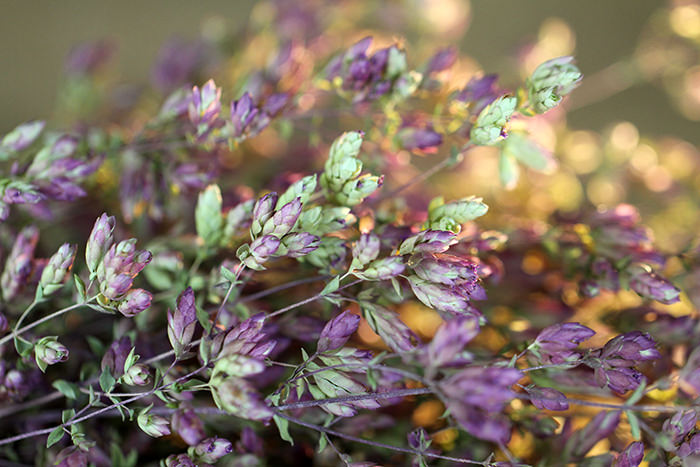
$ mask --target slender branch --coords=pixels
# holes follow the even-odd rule
[[[41,429],[2,439],[0,439],[0,446],[10,444],[25,439],[48,434],[59,427],[65,428],[84,421],[115,409],[120,406],[122,406],[151,395],[158,391],[162,390],[187,379],[197,374],[207,367],[203,366],[195,370],[168,383],[166,383],[147,392],[118,402],[108,406],[99,409],[81,417],[69,421],[63,424],[49,428]]]
[[[91,297],[87,302],[75,304],[65,308],[59,310],[51,314],[37,320],[3,337],[0,341],[0,346],[4,344],[15,337],[20,335],[33,328],[47,321],[51,320],[68,312],[75,309],[85,306],[96,297]]]
[[[322,406],[328,404],[350,402],[371,399],[375,400],[430,394],[434,392],[429,388],[412,388],[390,391],[382,393],[372,393],[356,394],[333,398],[329,398],[317,400],[303,401],[280,405],[276,407],[279,410],[289,410]]]
[[[425,451],[421,451],[409,448],[395,446],[354,436],[301,420],[301,419],[288,415],[281,411],[273,409],[276,415],[298,425],[323,433],[347,440],[379,448],[415,455],[421,455],[427,457],[455,462],[456,463],[487,466],[490,465],[485,461],[477,461],[441,455]],[[516,466],[526,466],[523,464],[516,464]]]
[[[455,163],[455,161],[451,154],[437,164],[400,186],[386,194],[383,194],[371,202],[375,204],[386,199],[392,198],[406,189],[415,184],[425,181],[439,172]],[[460,158],[456,161],[460,161],[462,156],[470,149],[471,144],[467,143],[460,153]]]
[[[311,297],[301,301],[278,310],[267,315],[266,318],[267,319],[277,316],[291,310],[312,302],[324,296],[320,293],[319,293]],[[363,281],[358,279],[350,283],[340,287],[335,291],[339,291],[351,287]]]

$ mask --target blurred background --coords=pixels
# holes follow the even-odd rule
[[[695,144],[700,143],[697,122],[700,118],[700,67],[683,67],[688,55],[673,56],[668,49],[666,58],[685,71],[678,76],[669,77],[652,70],[637,70],[630,60],[635,54],[648,53],[651,46],[644,40],[661,27],[666,6],[675,5],[670,27],[682,36],[697,39],[700,34],[700,11],[697,3],[677,2],[671,4],[662,0],[591,0],[583,2],[500,0],[485,1],[451,0],[413,0],[382,2],[361,2],[364,6],[382,3],[392,4],[404,12],[417,11],[412,4],[419,4],[439,31],[442,43],[458,45],[460,52],[474,58],[485,71],[502,72],[512,68],[509,60],[528,42],[538,38],[545,49],[540,54],[574,54],[586,77],[568,117],[570,127],[598,131],[612,121],[630,121],[643,133],[651,135],[674,134]],[[244,27],[255,3],[248,0],[211,0],[206,3],[159,1],[143,2],[134,0],[102,3],[69,0],[62,2],[3,2],[0,18],[0,60],[3,70],[0,74],[0,132],[6,132],[22,120],[50,117],[56,103],[58,88],[62,81],[65,57],[76,43],[108,38],[117,47],[112,70],[122,82],[148,84],[152,64],[164,42],[174,36],[189,38]],[[422,39],[405,28],[405,23],[384,17],[381,27],[385,32],[405,39],[410,46]],[[667,98],[669,89],[673,94],[690,91],[692,103]],[[256,14],[265,16],[264,8],[259,4]]]

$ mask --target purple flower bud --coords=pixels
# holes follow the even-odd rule
[[[656,350],[654,341],[649,334],[638,331],[633,331],[615,337],[606,343],[602,350],[601,358],[606,360],[610,365],[629,366],[617,361],[620,359],[632,362],[638,362],[652,360],[660,358],[661,354]]]
[[[186,454],[181,454],[177,455],[173,454],[166,458],[165,463],[166,467],[202,467],[202,465],[195,462],[191,457]]]
[[[195,454],[202,462],[213,463],[233,451],[233,447],[232,443],[225,439],[216,437],[208,438],[200,442],[194,449]]]
[[[401,321],[396,313],[378,305],[362,302],[361,305],[363,309],[364,316],[372,330],[379,335],[387,346],[396,352],[412,351],[415,347],[414,341],[418,340],[417,336]]]
[[[377,258],[381,246],[379,238],[375,235],[370,233],[371,234],[362,234],[359,239],[354,245],[352,250],[353,256],[353,263],[357,263],[356,267],[361,267]]]
[[[399,249],[399,254],[402,255],[413,253],[441,253],[447,251],[450,246],[457,243],[456,234],[450,231],[426,230],[404,240]]]
[[[542,330],[530,348],[543,362],[558,364],[580,359],[580,354],[571,351],[577,347],[579,343],[590,338],[596,333],[589,328],[578,323],[560,323],[548,327]]]
[[[42,296],[46,297],[61,288],[64,280],[67,276],[73,264],[77,248],[75,245],[72,246],[65,242],[51,258],[43,271],[39,282],[39,286]]]
[[[411,151],[417,149],[426,151],[435,149],[442,144],[443,139],[441,134],[430,129],[425,129],[409,127],[404,127],[397,134],[400,146],[404,149]]]
[[[322,331],[318,341],[317,352],[324,352],[338,349],[345,344],[352,334],[356,332],[360,322],[360,317],[346,310],[328,322]]]
[[[386,280],[397,276],[404,272],[406,266],[403,261],[403,258],[399,256],[391,256],[393,257],[384,258],[371,262],[364,271],[353,273],[359,278],[366,280]]]
[[[452,46],[440,50],[431,58],[426,68],[425,74],[430,74],[440,72],[449,68],[454,64],[457,58],[457,49]]]
[[[231,101],[231,112],[230,114],[234,129],[234,134],[233,136],[238,138],[242,136],[247,132],[258,115],[259,111],[254,104],[250,94],[247,92],[237,101]]]
[[[73,47],[66,58],[65,67],[67,72],[77,75],[89,75],[93,74],[111,58],[115,50],[115,45],[105,39],[93,42],[86,42]]]
[[[86,262],[88,269],[92,272],[96,271],[99,264],[107,251],[111,246],[113,242],[112,232],[115,226],[115,218],[107,216],[104,212],[96,221],[87,243],[86,250]]]
[[[192,101],[192,96],[189,87],[184,87],[174,91],[164,102],[158,114],[160,120],[165,120],[176,119],[185,115],[188,111],[189,106]]]
[[[630,277],[629,282],[630,288],[643,297],[659,301],[660,303],[669,304],[675,303],[679,301],[680,290],[674,286],[671,282],[653,272],[649,266],[643,264],[635,263],[627,267],[626,272]]]
[[[529,395],[532,403],[537,408],[546,410],[559,411],[568,410],[569,406],[566,396],[561,392],[552,388],[538,387],[532,385],[525,388]]]
[[[457,95],[456,99],[463,102],[471,103],[470,109],[471,115],[477,115],[498,97],[504,93],[497,88],[495,84],[498,79],[498,75],[487,75],[479,78],[472,78],[461,92]]]
[[[209,126],[213,124],[220,111],[221,107],[220,99],[221,97],[221,88],[217,88],[213,80],[208,80],[201,90],[195,85],[192,90],[192,100],[189,106],[189,117],[191,122],[196,126],[204,125]]]
[[[176,310],[172,314],[169,309],[167,313],[168,326],[167,331],[170,342],[177,355],[181,355],[187,345],[191,342],[197,323],[194,291],[190,286],[178,296]]]
[[[3,193],[2,200],[8,204],[33,204],[37,203],[45,198],[44,194],[39,193],[33,185],[25,184],[20,185],[14,184],[6,187]]]
[[[32,264],[36,245],[38,241],[39,233],[37,228],[33,226],[27,226],[18,235],[5,263],[5,267],[0,278],[0,286],[2,289],[3,298],[8,301],[14,298],[26,284],[32,272]]]
[[[3,333],[9,329],[9,323],[7,317],[2,313],[0,313],[0,333]]]
[[[269,334],[265,330],[264,326],[265,322],[265,314],[261,313],[251,317],[244,321],[227,333],[223,344],[224,348],[222,352],[225,354],[233,354],[246,355],[258,359],[263,359],[268,356],[275,346],[275,341],[271,340]]]
[[[125,336],[116,341],[113,342],[107,350],[104,355],[101,362],[101,370],[109,369],[111,374],[116,378],[120,377],[123,373],[126,360],[132,347],[131,340]]]
[[[595,368],[595,381],[602,387],[608,386],[612,390],[621,394],[629,390],[633,390],[637,388],[644,378],[642,374],[631,368],[619,368],[605,366]]]
[[[692,455],[700,453],[700,432],[691,437],[688,441],[684,442],[678,449],[677,454],[680,458],[685,458]]]
[[[84,467],[89,465],[87,453],[82,451],[78,446],[71,446],[60,451],[58,455],[55,464],[58,467]]]
[[[253,222],[251,228],[251,236],[256,237],[263,229],[263,227],[266,223],[274,214],[274,209],[278,199],[277,193],[271,192],[260,198],[256,203],[253,209]]]
[[[641,442],[632,442],[618,455],[612,467],[635,467],[639,466],[643,459],[644,455],[644,444]]]
[[[468,299],[462,294],[452,288],[430,282],[415,276],[409,276],[408,281],[416,297],[425,305],[436,310],[457,315],[471,314]]]
[[[282,243],[287,250],[286,256],[296,258],[304,256],[319,248],[320,241],[319,237],[306,232],[301,232],[285,235],[282,239]]]
[[[269,219],[265,223],[262,230],[262,235],[274,235],[280,238],[290,232],[294,227],[301,213],[302,207],[301,197],[298,197],[283,206]]]
[[[372,36],[366,36],[360,40],[350,47],[346,53],[345,58],[348,59],[353,59],[359,56],[363,56],[366,52],[371,44],[373,39]]]
[[[482,409],[466,404],[454,399],[447,400],[447,407],[452,415],[465,430],[472,435],[478,438],[497,443],[504,444],[508,442],[511,436],[511,428],[509,419],[500,414],[488,412]]]
[[[37,341],[34,347],[35,357],[36,362],[43,373],[47,366],[68,360],[69,351],[66,347],[58,342],[56,336],[51,336],[49,337],[45,337]]]
[[[45,126],[45,121],[33,121],[31,122],[23,123],[4,136],[0,142],[0,153],[7,151],[18,152],[30,146],[39,136]]]
[[[681,441],[695,428],[697,421],[697,414],[695,410],[691,409],[677,412],[669,419],[664,422],[662,429],[665,434],[669,435],[673,444],[677,444]]]
[[[440,386],[444,394],[449,398],[456,399],[465,404],[481,408],[488,411],[498,412],[506,402],[512,400],[515,394],[510,387],[524,376],[519,370],[513,368],[493,367],[468,367],[440,382]]]
[[[249,254],[239,254],[239,258],[244,264],[252,269],[261,269],[263,263],[267,261],[278,249],[281,243],[280,239],[273,235],[265,235],[254,240],[249,247]]]
[[[437,254],[435,255],[425,255],[420,260],[413,268],[416,274],[421,278],[425,280],[452,286],[469,282],[474,283],[478,280],[477,271],[477,264],[468,259],[446,254]]]
[[[149,414],[147,410],[140,412],[137,418],[137,422],[140,428],[147,434],[152,437],[160,437],[168,435],[172,432],[169,427],[169,422],[166,418],[156,415]]]
[[[123,382],[128,385],[137,386],[142,386],[148,384],[150,380],[150,376],[149,372],[148,367],[142,364],[133,364],[123,376]]]
[[[201,442],[206,437],[206,433],[202,421],[192,409],[187,408],[185,409],[176,411],[172,416],[171,425],[174,431],[176,431],[183,440],[190,446],[194,446]]]
[[[212,395],[217,407],[241,418],[252,420],[268,421],[272,417],[273,413],[269,407],[264,403],[260,395],[255,389],[250,382],[243,378],[236,377],[224,378],[226,379],[216,378],[212,379]]]
[[[153,297],[151,293],[143,289],[134,289],[128,291],[123,299],[118,305],[118,311],[127,317],[132,317],[148,309],[151,305]]]
[[[464,354],[464,347],[478,334],[480,329],[478,319],[473,316],[458,316],[444,323],[439,327],[430,343],[424,347],[421,356],[421,360],[426,367],[438,368],[444,366],[468,363],[472,358]]]
[[[264,113],[271,117],[276,115],[282,110],[289,100],[289,96],[285,93],[276,93],[269,96],[264,103],[263,108]]]

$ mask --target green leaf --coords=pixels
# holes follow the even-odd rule
[[[273,419],[280,433],[280,437],[284,440],[289,442],[293,447],[294,443],[292,438],[289,433],[289,421],[277,415],[273,415]]]
[[[228,281],[230,283],[234,283],[232,284],[236,285],[240,282],[237,279],[236,274],[229,269],[222,265],[220,270],[222,277]]]
[[[33,347],[33,343],[25,339],[20,336],[16,335],[14,338],[14,344],[17,351],[20,356],[23,357],[27,356],[31,351]]]
[[[109,392],[115,387],[116,380],[110,372],[109,368],[104,368],[99,378],[99,382],[101,389],[105,392]]]
[[[76,413],[75,409],[69,409],[67,410],[63,410],[62,413],[62,423],[66,423],[73,417],[74,417]],[[77,426],[76,425],[72,425],[71,427],[71,431],[73,431],[73,427]]]
[[[641,435],[640,429],[639,420],[637,416],[633,411],[629,410],[624,410],[627,417],[632,437],[635,440],[639,440]]]
[[[123,371],[126,374],[129,370],[136,362],[139,358],[139,355],[135,354],[135,347],[132,347],[126,359],[125,360]]]
[[[195,211],[195,221],[197,234],[204,241],[205,245],[212,247],[216,246],[220,241],[223,230],[224,219],[221,211],[222,207],[222,198],[220,189],[217,185],[213,184],[207,187],[204,191],[200,193]]]
[[[64,380],[60,380],[53,381],[52,386],[64,395],[67,399],[76,399],[80,393],[78,385]]]
[[[92,352],[97,356],[101,356],[104,354],[105,348],[104,344],[97,338],[93,336],[89,335],[85,337]]]
[[[60,426],[55,429],[49,434],[47,439],[46,446],[48,448],[55,444],[63,438],[64,432],[63,427]]]
[[[320,295],[326,295],[338,290],[338,289],[340,285],[340,276],[335,276],[328,282],[324,288],[320,293]]]
[[[86,287],[83,281],[77,274],[73,274],[74,283],[80,300],[80,303],[83,303],[87,301]]]
[[[326,448],[329,442],[329,441],[326,434],[325,433],[321,433],[320,435],[318,449],[317,447],[317,452],[320,453]]]
[[[643,397],[645,389],[646,389],[647,383],[646,379],[643,379],[642,381],[630,396],[625,402],[625,405],[630,406],[634,405],[636,403]]]
[[[518,132],[511,132],[502,145],[502,152],[516,159],[525,165],[534,170],[541,172],[547,172],[556,166],[555,161],[549,155],[546,150],[533,141],[525,134]]]
[[[208,335],[211,331],[212,325],[209,318],[209,314],[202,309],[198,308],[196,310],[196,316],[199,322],[204,330],[204,335]]]

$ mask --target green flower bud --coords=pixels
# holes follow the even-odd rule
[[[580,84],[583,75],[573,62],[573,57],[567,56],[556,58],[547,61],[538,66],[526,82],[530,107],[537,113],[543,113],[555,107],[561,100],[564,96],[568,94]]]
[[[50,259],[43,271],[38,285],[37,293],[42,297],[49,296],[61,288],[64,280],[67,276],[73,264],[76,252],[76,246],[65,243],[59,249]]]
[[[518,100],[514,97],[505,95],[497,99],[482,110],[470,132],[470,141],[476,145],[493,145],[505,138],[506,134],[505,128],[512,115],[515,110]]]

